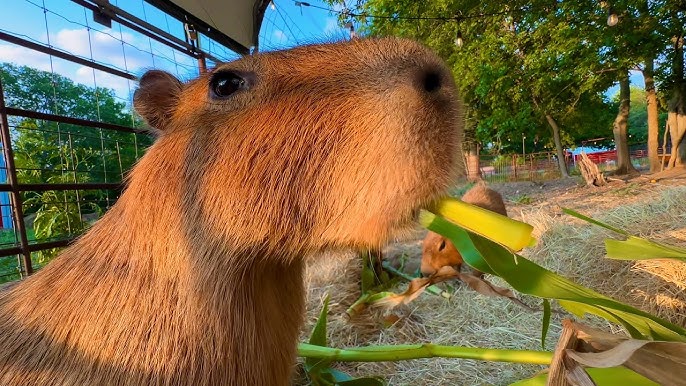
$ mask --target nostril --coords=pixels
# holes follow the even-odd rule
[[[432,93],[440,89],[442,85],[441,82],[441,77],[439,73],[432,70],[425,73],[422,82],[423,90],[429,93]]]

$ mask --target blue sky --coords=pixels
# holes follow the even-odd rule
[[[0,14],[0,31],[40,43],[47,44],[80,56],[91,58],[111,66],[140,75],[148,68],[161,68],[176,74],[184,80],[197,76],[197,65],[194,59],[181,54],[134,31],[113,22],[111,29],[93,22],[91,12],[69,0],[13,0],[11,6],[6,6],[11,0],[0,0],[5,3]],[[311,7],[299,7],[294,0],[274,0],[274,7],[267,8],[260,34],[260,50],[271,50],[290,47],[309,42],[346,38],[349,32],[337,26],[335,15],[327,11]],[[119,78],[106,73],[0,41],[0,62],[9,62],[55,72],[89,86],[102,86],[114,89],[119,98],[128,101],[135,86],[134,82]],[[141,0],[109,0],[114,4],[182,39],[184,32],[182,24]],[[204,38],[200,46],[222,59],[227,60],[235,58],[236,54]],[[321,3],[311,0],[312,5],[326,6]],[[43,6],[49,11],[44,13]]]

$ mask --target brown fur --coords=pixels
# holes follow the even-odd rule
[[[432,275],[444,266],[453,266],[459,271],[463,263],[463,260],[461,255],[450,241],[439,234],[429,231],[423,241],[422,246],[422,250],[421,271],[423,275],[428,276]],[[483,183],[479,183],[473,187],[463,195],[462,200],[466,202],[492,211],[507,216],[506,208],[502,196],[497,192],[489,188]],[[475,270],[475,274],[480,276],[484,273]]]
[[[160,136],[132,172],[127,188],[116,204],[93,228],[40,272],[0,295],[0,385],[287,385],[295,358],[298,333],[304,309],[303,261],[308,254],[334,248],[377,248],[409,225],[417,209],[444,192],[456,170],[460,113],[450,72],[434,54],[415,43],[395,38],[302,47],[247,57],[224,65],[184,85],[168,74],[153,70],[142,77],[134,105]],[[224,100],[210,98],[209,83],[212,75],[226,70],[245,75],[251,86]],[[433,91],[436,78],[441,86]]]

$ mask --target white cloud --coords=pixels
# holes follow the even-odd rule
[[[51,69],[49,58],[47,55],[41,53],[24,47],[7,44],[0,44],[0,61],[13,63],[19,65],[33,67],[45,71],[50,71]]]
[[[332,17],[327,17],[329,18],[325,18],[326,22],[325,26],[323,30],[323,33],[328,36],[338,33],[340,33],[341,28],[338,24],[338,20],[337,19]]]
[[[98,61],[122,69],[128,68],[129,70],[138,68],[148,66],[151,61],[151,55],[143,51],[149,51],[149,47],[146,49],[142,44],[138,43],[133,35],[128,33],[120,34],[112,30],[108,29],[101,31],[91,29],[90,31],[84,28],[78,29],[63,29],[56,33],[52,38],[53,45],[72,54],[88,58],[92,57]],[[122,45],[122,41],[126,43]]]
[[[182,79],[188,79],[197,76],[197,64],[195,59],[156,42],[149,42],[146,37],[111,30],[106,28],[102,32],[91,29],[81,28],[79,29],[63,29],[50,35],[50,42],[54,47],[71,54],[89,59],[93,57],[96,62],[122,70],[126,70],[139,76],[147,69],[156,68],[175,73]],[[92,87],[94,86],[93,75],[94,69],[54,57],[52,67],[49,55],[11,44],[0,44],[0,62],[8,62],[18,65],[23,65],[46,71],[53,69],[55,73],[62,75],[76,82]],[[95,81],[99,87],[114,89],[118,97],[129,100],[131,91],[135,86],[134,82],[95,69]],[[287,40],[285,33],[281,38]],[[155,58],[150,54],[151,48]]]
[[[289,40],[288,37],[284,31],[276,29],[276,30],[273,31],[273,37],[279,41],[279,43],[284,43],[288,41]]]
[[[118,97],[128,100],[130,99],[130,93],[135,87],[135,83],[129,80],[84,66],[81,66],[75,71],[74,76],[70,77],[73,81],[92,87],[94,86],[94,77],[98,87],[113,89]]]

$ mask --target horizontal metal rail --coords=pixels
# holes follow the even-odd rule
[[[53,248],[57,248],[69,246],[77,237],[77,236],[65,239],[46,242],[29,243],[26,249],[29,253]],[[14,247],[6,248],[0,248],[0,257],[3,257],[15,255],[23,253],[25,251],[19,246]]]
[[[142,34],[171,48],[177,50],[197,59],[202,55],[196,48],[184,41],[127,12],[120,8],[101,0],[73,0],[71,1],[85,8],[97,13],[101,13],[124,26]]]
[[[95,69],[130,80],[137,80],[136,76],[130,73],[87,59],[77,56],[68,53],[43,44],[36,43],[13,35],[2,32],[0,32],[0,39],[8,42],[14,44],[63,59]]]
[[[80,190],[110,190],[119,191],[123,189],[124,183],[46,183],[24,184],[20,183],[16,185],[16,189],[21,192],[38,192],[51,191]],[[10,192],[14,190],[10,184],[0,184],[0,192]]]
[[[151,133],[144,129],[140,129],[103,122],[99,122],[53,114],[20,109],[16,108],[6,107],[5,110],[7,115],[43,120],[94,128],[98,128],[130,133],[149,134]]]

